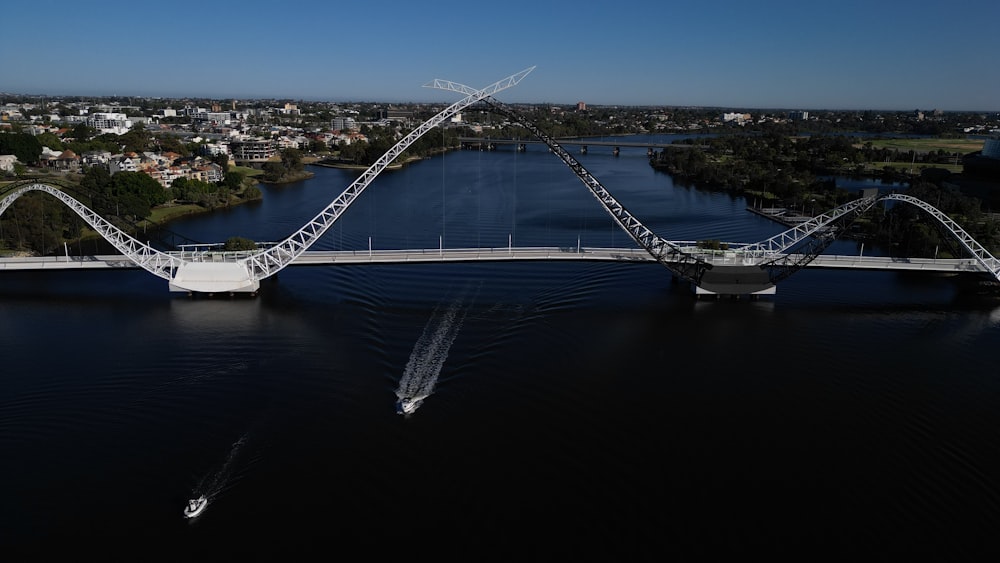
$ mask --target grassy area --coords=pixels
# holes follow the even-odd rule
[[[907,151],[911,150],[922,153],[942,150],[949,152],[970,153],[982,150],[984,144],[984,140],[968,139],[921,138],[920,138],[913,139],[877,139],[864,142],[871,142],[873,147],[895,149],[901,151]],[[858,146],[864,144],[859,142]]]
[[[880,168],[887,166],[909,173],[917,173],[921,170],[928,168],[945,169],[955,174],[961,174],[964,168],[962,164],[947,164],[939,163],[935,164],[919,163],[911,164],[900,162],[892,162],[879,165]]]
[[[177,217],[197,213],[201,213],[207,211],[204,207],[194,204],[182,204],[178,205],[162,206],[152,209],[150,216],[146,219],[149,223],[156,224],[160,224]]]
[[[229,170],[235,172],[239,172],[243,174],[247,177],[252,177],[259,176],[263,174],[263,170],[242,166],[238,166],[230,164]]]

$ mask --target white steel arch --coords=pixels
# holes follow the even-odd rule
[[[945,214],[929,204],[917,198],[903,194],[893,193],[880,197],[879,200],[890,200],[906,202],[923,210],[943,225],[955,238],[983,267],[989,271],[996,280],[1000,282],[1000,261],[989,252],[960,226]]]
[[[880,201],[900,201],[917,207],[938,221],[959,243],[996,281],[1000,282],[1000,261],[951,218],[933,206],[915,197],[899,193],[891,193],[860,198],[833,209],[763,241],[745,245],[731,244],[731,249],[740,255],[746,264],[759,264],[778,263],[794,247],[806,239],[819,235],[824,235],[834,222],[850,214],[863,214]]]
[[[259,288],[259,281],[276,273],[287,266],[319,239],[388,165],[410,145],[433,128],[471,104],[516,85],[536,67],[532,66],[481,89],[469,91],[466,97],[452,104],[412,131],[392,147],[367,169],[332,202],[323,210],[296,232],[284,240],[258,252],[244,253],[236,260],[214,261],[210,255],[187,257],[159,251],[131,237],[72,197],[55,187],[40,183],[28,185],[17,189],[0,201],[0,215],[18,198],[29,191],[43,191],[56,197],[65,203],[124,255],[144,269],[168,281],[171,291],[204,292],[256,292]]]
[[[343,213],[394,159],[426,132],[473,103],[483,101],[515,119],[546,143],[582,181],[629,236],[658,261],[679,276],[697,284],[701,276],[713,266],[700,255],[700,251],[660,237],[651,231],[621,205],[595,177],[553,140],[491,96],[495,93],[515,85],[536,67],[531,67],[479,90],[450,81],[435,80],[424,86],[464,93],[466,97],[443,110],[396,143],[322,211],[290,237],[262,251],[238,254],[236,258],[226,258],[220,261],[210,254],[187,255],[160,251],[130,236],[60,189],[43,183],[29,183],[15,188],[0,201],[0,216],[19,198],[29,191],[42,191],[55,197],[71,208],[92,228],[138,266],[161,278],[168,280],[172,291],[205,292],[256,292],[261,279],[271,276],[288,265],[318,240]],[[862,214],[878,202],[886,200],[900,201],[922,209],[945,227],[996,281],[1000,282],[1000,261],[948,216],[920,199],[903,194],[894,193],[860,198],[817,216],[763,241],[755,243],[727,243],[730,251],[739,256],[745,265],[772,266],[778,264],[789,250],[808,238],[833,236],[836,223],[851,215]],[[793,267],[800,268],[813,259],[814,255]]]
[[[878,201],[878,196],[870,196],[854,200],[810,219],[763,241],[743,245],[731,243],[730,248],[739,253],[746,264],[757,264],[768,261],[784,253],[806,239],[825,232],[836,221],[850,214],[862,214]]]
[[[662,238],[647,227],[607,190],[586,168],[558,143],[521,116],[517,112],[491,97],[484,97],[484,102],[504,115],[515,120],[548,146],[573,172],[584,184],[622,230],[626,232],[632,240],[651,255],[656,261],[665,266],[680,278],[697,284],[706,270],[713,267],[704,258],[687,250],[676,243]],[[476,91],[469,87],[452,81],[435,80],[427,86],[435,88],[468,94]]]
[[[128,235],[77,200],[56,187],[41,183],[32,183],[15,189],[0,201],[0,216],[19,198],[30,191],[40,191],[50,194],[64,203],[76,213],[91,227],[123,254],[136,264],[151,273],[166,280],[171,280],[183,262],[180,258],[153,248]]]
[[[321,237],[379,174],[400,154],[415,141],[427,132],[471,104],[517,84],[536,67],[532,66],[482,89],[468,92],[466,97],[454,103],[415,129],[393,146],[323,210],[298,231],[265,251],[255,254],[244,259],[251,274],[256,279],[262,279],[272,275],[284,268]]]

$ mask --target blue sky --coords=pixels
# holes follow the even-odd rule
[[[13,2],[3,8],[0,29],[0,92],[54,95],[102,95],[396,102],[455,101],[458,95],[422,87],[436,77],[480,88],[533,65],[537,68],[518,85],[496,96],[506,102],[608,105],[706,106],[749,109],[1000,110],[1000,0],[907,1],[895,0],[784,1],[644,0],[618,2],[519,0],[497,2],[403,1],[194,2],[177,0],[162,3],[52,0],[43,3]]]

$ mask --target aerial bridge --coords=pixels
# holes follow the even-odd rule
[[[286,239],[251,252],[227,253],[209,249],[164,251],[137,240],[57,186],[31,180],[15,183],[0,201],[0,216],[21,196],[34,190],[47,193],[64,203],[116,249],[127,262],[167,281],[169,291],[193,294],[215,294],[258,293],[261,281],[292,265],[318,261],[317,254],[307,252],[395,159],[420,137],[469,106],[480,104],[517,122],[543,143],[570,169],[633,242],[639,254],[623,249],[609,249],[607,259],[638,261],[659,263],[677,279],[689,283],[696,295],[774,295],[777,284],[803,268],[824,263],[819,255],[857,218],[881,202],[896,201],[917,207],[947,231],[970,257],[946,267],[974,273],[1000,283],[1000,262],[954,221],[929,204],[911,196],[895,193],[862,197],[807,220],[766,240],[750,243],[727,243],[725,252],[703,248],[695,243],[669,240],[651,231],[558,142],[550,137],[510,107],[497,100],[494,95],[518,84],[535,68],[531,67],[480,89],[437,78],[424,86],[457,93],[464,96],[414,129],[381,156],[324,209]],[[494,259],[513,259],[515,251],[509,247],[506,258],[501,251],[492,254]],[[546,255],[551,261],[572,254],[560,251]],[[403,252],[399,261],[410,261],[414,253]],[[518,249],[517,256],[526,257],[527,250]],[[591,251],[588,260],[602,254]],[[878,267],[891,270],[891,262]],[[441,259],[445,249],[438,249]]]

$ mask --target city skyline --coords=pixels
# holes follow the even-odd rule
[[[497,96],[508,103],[588,104],[598,106],[681,106],[774,109],[1000,111],[1000,75],[989,55],[1000,52],[1000,39],[976,23],[998,21],[1000,5],[986,0],[963,0],[940,12],[908,2],[843,2],[830,6],[770,0],[747,7],[731,0],[703,3],[641,1],[613,8],[562,1],[485,5],[444,1],[429,8],[402,2],[377,2],[358,6],[303,2],[276,13],[275,5],[255,2],[203,4],[183,2],[162,6],[128,4],[116,1],[82,5],[58,0],[46,4],[47,12],[59,14],[58,23],[46,23],[36,9],[22,3],[5,8],[8,23],[0,39],[5,70],[0,75],[0,92],[22,95],[302,100],[306,101],[415,103],[456,101],[456,94],[421,87],[433,79],[451,80],[478,88],[534,65],[535,69],[519,85]]]

